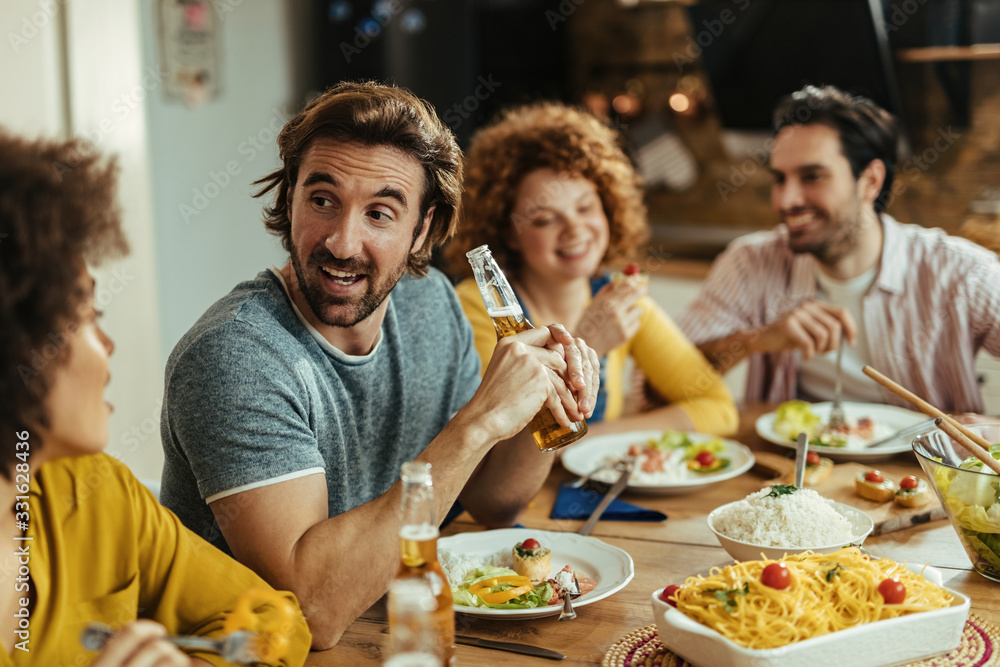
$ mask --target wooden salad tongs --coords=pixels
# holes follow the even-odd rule
[[[866,365],[862,370],[865,374],[892,392],[916,406],[927,415],[935,419],[935,425],[943,431],[954,440],[962,445],[987,466],[1000,476],[1000,461],[994,459],[990,453],[991,444],[981,436],[932,405],[895,382],[870,366]]]

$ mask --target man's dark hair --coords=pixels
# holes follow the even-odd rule
[[[264,209],[266,228],[280,238],[286,251],[292,252],[289,190],[296,184],[302,160],[314,141],[321,138],[372,147],[383,146],[393,147],[414,158],[424,167],[425,187],[419,208],[421,221],[431,206],[436,206],[426,241],[420,251],[408,257],[407,271],[415,275],[425,275],[434,250],[444,245],[453,235],[458,223],[462,185],[462,154],[453,134],[438,118],[430,104],[421,100],[405,89],[374,82],[343,82],[329,89],[310,103],[284,126],[278,137],[279,153],[284,166],[254,183],[262,187],[257,193],[258,198],[274,190],[275,204]],[[421,231],[418,224],[414,237]]]
[[[880,192],[874,203],[875,212],[882,213],[889,200],[898,158],[899,127],[895,117],[866,97],[851,95],[833,86],[807,86],[783,98],[776,107],[773,118],[775,135],[787,127],[797,125],[824,124],[838,131],[843,153],[849,162],[854,178],[859,178],[864,169],[874,160],[881,160],[885,166],[886,175]]]
[[[50,389],[53,372],[69,358],[65,341],[79,322],[79,308],[86,295],[79,285],[81,262],[96,264],[105,258],[124,255],[129,250],[122,230],[116,196],[117,167],[114,160],[105,160],[86,141],[28,141],[12,136],[0,128],[0,473],[8,478],[15,460],[15,433],[50,425],[44,402]]]

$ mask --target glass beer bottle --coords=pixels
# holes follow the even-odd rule
[[[415,578],[427,582],[437,603],[432,623],[436,653],[442,665],[449,666],[454,664],[454,621],[453,600],[450,586],[438,561],[437,544],[439,533],[435,517],[430,463],[408,462],[402,465],[403,494],[402,499],[402,521],[399,535],[401,551],[400,566],[396,579]]]
[[[489,315],[493,322],[498,339],[534,328],[525,315],[509,283],[490,253],[488,246],[484,245],[467,252],[467,256],[472,266],[475,278]],[[540,411],[531,421],[528,426],[540,451],[555,451],[578,440],[587,433],[588,428],[585,420],[573,423],[571,427],[566,427],[559,424],[548,407],[543,405]]]
[[[392,657],[384,663],[384,667],[442,667],[442,663],[436,653],[434,625],[434,614],[438,606],[427,579],[412,577],[408,577],[403,579],[397,579],[390,583],[388,605]]]

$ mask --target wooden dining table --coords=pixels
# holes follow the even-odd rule
[[[456,613],[456,632],[463,635],[538,646],[565,654],[565,663],[600,664],[611,646],[633,631],[655,623],[651,607],[651,593],[671,583],[681,584],[691,574],[707,574],[710,568],[732,563],[705,522],[709,512],[722,504],[738,500],[770,483],[769,476],[756,468],[740,476],[679,495],[652,495],[624,492],[621,499],[668,514],[668,520],[656,523],[609,520],[598,522],[591,536],[627,551],[634,563],[635,577],[625,588],[602,600],[578,608],[576,620],[558,621],[558,615],[532,620],[491,620]],[[894,532],[869,537],[864,544],[872,555],[915,564],[929,564],[941,570],[944,585],[971,598],[971,612],[1000,627],[1000,585],[976,574],[951,524],[944,518]],[[313,667],[339,665],[380,665],[391,654],[384,597],[350,625],[335,648],[311,653],[306,664]],[[583,520],[555,520],[548,518],[561,483],[575,477],[556,463],[545,484],[520,518],[520,524],[531,529],[570,532],[580,530]],[[499,663],[522,665],[553,665],[556,661],[489,649],[461,645],[456,647],[456,663],[463,666],[494,667]],[[751,405],[741,410],[739,431],[731,437],[758,452],[791,456],[791,451],[765,441],[755,432],[755,420],[775,406]],[[915,455],[909,450],[878,463],[878,468],[893,478],[922,474]],[[443,536],[484,530],[465,513],[441,531]]]

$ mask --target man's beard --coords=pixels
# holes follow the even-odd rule
[[[853,251],[857,245],[863,227],[861,203],[856,201],[847,211],[833,214],[826,222],[824,232],[821,238],[810,242],[800,243],[790,242],[791,250],[797,254],[811,254],[824,265],[834,265]]]
[[[406,267],[407,257],[382,279],[372,264],[358,260],[336,261],[329,252],[321,247],[306,261],[311,273],[307,277],[300,262],[297,248],[293,247],[291,255],[292,263],[302,294],[316,318],[328,326],[347,328],[354,326],[370,317],[388,296],[400,278]],[[368,285],[361,297],[345,297],[332,295],[327,292],[318,273],[322,271],[321,266],[344,272],[364,275]]]

